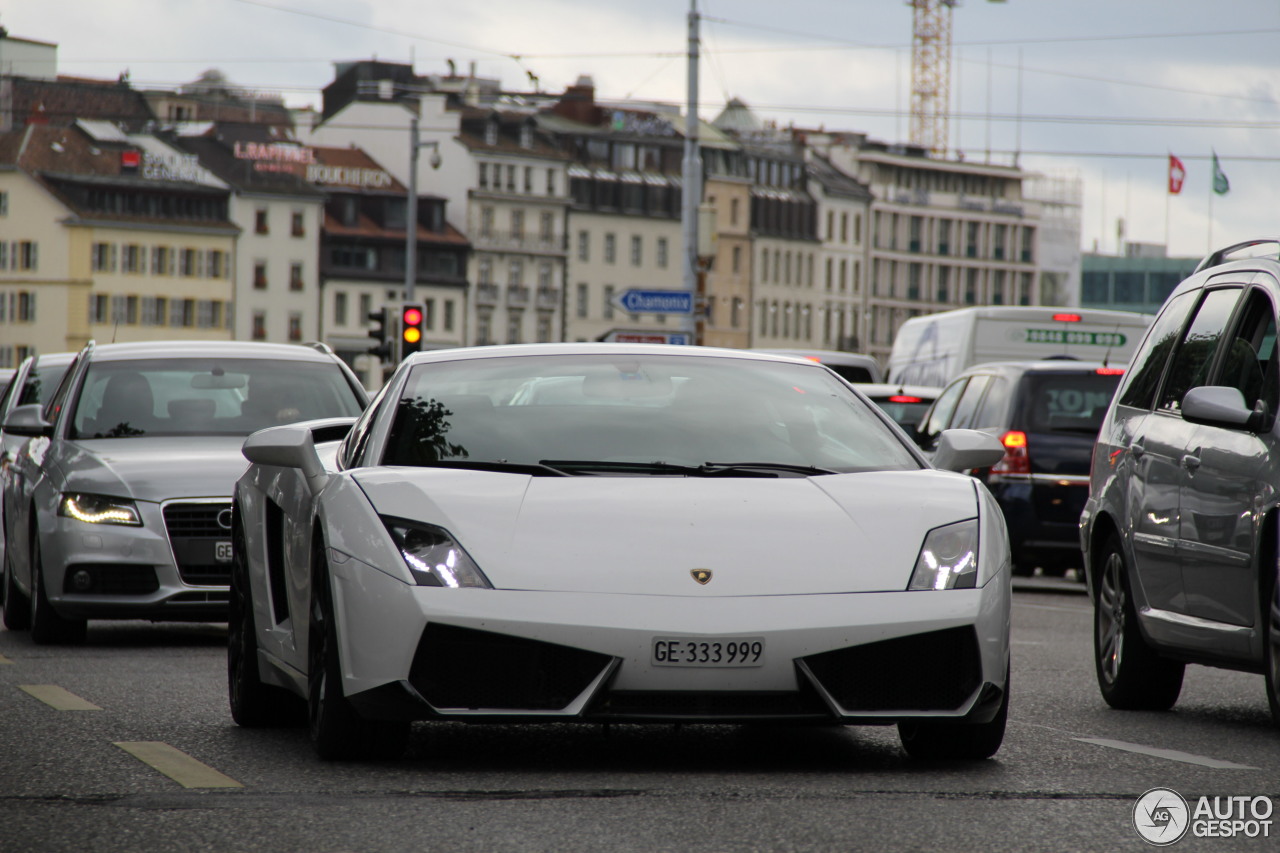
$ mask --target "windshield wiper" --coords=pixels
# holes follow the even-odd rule
[[[723,473],[734,474],[747,471],[785,472],[806,475],[828,475],[840,473],[834,470],[813,466],[784,463],[760,462],[707,462],[700,466],[697,470],[705,476],[713,476]]]
[[[479,460],[457,459],[455,460],[442,460],[414,465],[413,467],[464,469],[527,474],[533,476],[571,476],[570,473],[542,463],[515,463],[502,460]]]
[[[538,464],[557,470],[568,475],[580,473],[609,473],[613,472],[670,475],[700,475],[701,468],[659,461],[644,462],[594,460],[547,460],[540,460]]]

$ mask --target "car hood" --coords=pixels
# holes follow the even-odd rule
[[[66,442],[59,464],[64,474],[65,489],[158,502],[175,498],[230,496],[235,482],[246,469],[247,463],[241,452],[244,436],[183,436],[173,437],[83,440]]]
[[[808,478],[548,477],[437,469],[374,469],[354,474],[379,514],[426,521],[446,528],[475,560],[495,587],[509,589],[672,595],[762,595],[905,590],[925,534],[931,528],[979,515],[975,486],[968,477],[932,470],[833,475]],[[703,587],[692,579],[692,571],[711,570],[713,579]]]

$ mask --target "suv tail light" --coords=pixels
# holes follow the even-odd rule
[[[1009,431],[1001,436],[1000,440],[1005,449],[1005,456],[996,465],[991,468],[991,474],[998,475],[1031,474],[1031,470],[1026,433],[1021,431]]]

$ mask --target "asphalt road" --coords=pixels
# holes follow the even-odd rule
[[[1280,804],[1280,731],[1270,721],[1261,676],[1190,667],[1182,698],[1173,713],[1112,712],[1099,699],[1092,672],[1089,606],[1085,596],[1030,583],[1015,592],[1011,716],[1004,747],[994,760],[966,764],[914,763],[900,750],[894,728],[655,727],[419,725],[406,759],[387,763],[325,764],[312,757],[304,729],[241,730],[231,722],[224,693],[225,626],[92,623],[86,647],[36,647],[25,634],[0,633],[0,851],[546,851],[1148,850],[1131,823],[1136,797],[1154,787],[1171,787],[1194,805],[1198,796],[1268,796]],[[1270,839],[1184,837],[1174,850],[1276,850],[1280,813],[1277,807]]]

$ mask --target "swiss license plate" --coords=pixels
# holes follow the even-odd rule
[[[215,560],[218,562],[230,562],[232,559],[232,543],[229,541],[219,541],[215,543]]]
[[[653,639],[651,663],[656,666],[699,667],[759,667],[765,664],[765,641],[763,637],[658,637]]]

